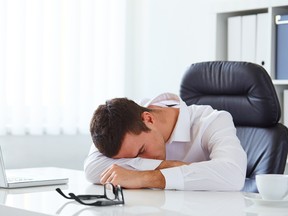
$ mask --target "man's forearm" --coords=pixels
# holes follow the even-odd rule
[[[165,187],[165,179],[162,173],[158,170],[141,171],[133,170],[129,170],[115,164],[109,168],[101,174],[101,183],[103,184],[109,182],[113,183],[115,185],[119,184],[120,185],[125,188],[131,188],[135,189],[138,188],[157,188],[164,189]]]
[[[165,160],[167,161],[162,161],[160,165],[154,170],[150,171],[139,171],[139,175],[143,175],[141,179],[142,179],[142,186],[144,186],[146,188],[157,188],[164,189],[166,184],[165,178],[161,172],[160,169],[170,168],[172,167],[176,167],[184,165],[188,165],[189,164],[181,161],[173,161]]]
[[[168,160],[164,160],[166,161],[162,161],[161,164],[155,169],[158,170],[168,168],[181,166],[183,165],[187,165],[189,164],[181,161]]]
[[[161,169],[169,168],[174,167],[185,165],[187,165],[188,164],[180,161],[170,161],[166,160],[168,161],[162,161],[160,165],[154,170],[138,171],[140,170],[129,170],[115,164],[111,166],[107,169],[101,174],[101,183],[103,184],[109,182],[113,183],[114,185],[119,184],[125,188],[155,188],[164,189],[166,185],[165,177],[164,176],[160,170]]]
[[[140,171],[138,172],[142,172],[143,176],[142,186],[145,188],[155,188],[164,189],[166,184],[165,179],[163,175],[160,170],[154,170],[152,171]]]

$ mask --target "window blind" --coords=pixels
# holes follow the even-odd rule
[[[15,135],[68,134],[89,133],[89,127],[90,119],[97,106],[108,98],[124,96],[125,46],[126,18],[126,0],[0,0],[0,135],[10,134]]]

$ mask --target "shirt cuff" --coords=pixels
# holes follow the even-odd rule
[[[180,167],[175,167],[171,168],[163,169],[160,170],[161,172],[164,176],[166,182],[165,189],[169,189],[184,190],[184,181],[182,172]]]
[[[130,161],[128,164],[135,169],[140,170],[154,170],[161,164],[162,160],[151,159],[139,158],[141,157],[137,158],[136,158]]]

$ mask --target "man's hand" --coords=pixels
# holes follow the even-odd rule
[[[165,187],[165,179],[160,170],[145,171],[141,171],[129,170],[122,167],[118,165],[114,164],[107,169],[101,174],[101,178],[100,182],[103,184],[109,182],[115,185],[119,184],[120,185],[125,188],[129,188],[133,189],[140,188],[157,188],[164,189]]]

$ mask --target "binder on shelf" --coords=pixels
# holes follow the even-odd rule
[[[234,17],[229,17],[228,20],[228,48],[227,52],[228,54],[227,56],[229,61],[240,61],[241,59],[241,35],[242,29],[241,31],[242,26],[241,21],[242,23],[241,16],[236,16]]]
[[[269,36],[269,31],[267,23],[269,22],[268,13],[259,13],[261,14],[257,14],[257,20],[256,39],[256,63],[260,65],[265,68],[268,73],[270,72],[270,62],[268,48],[269,50],[268,43],[268,39],[269,41],[268,34]]]
[[[241,36],[242,36],[241,56],[241,58],[242,61],[252,62],[256,62],[256,28],[257,24],[256,23],[257,19],[256,18],[256,14],[252,14],[254,15],[248,15],[242,16],[242,32]]]
[[[288,39],[287,41],[288,35],[288,15],[278,15],[275,17],[276,27],[276,79],[288,79]]]
[[[283,117],[283,123],[287,128],[288,126],[288,89],[285,89],[283,92],[283,111],[282,109]]]

